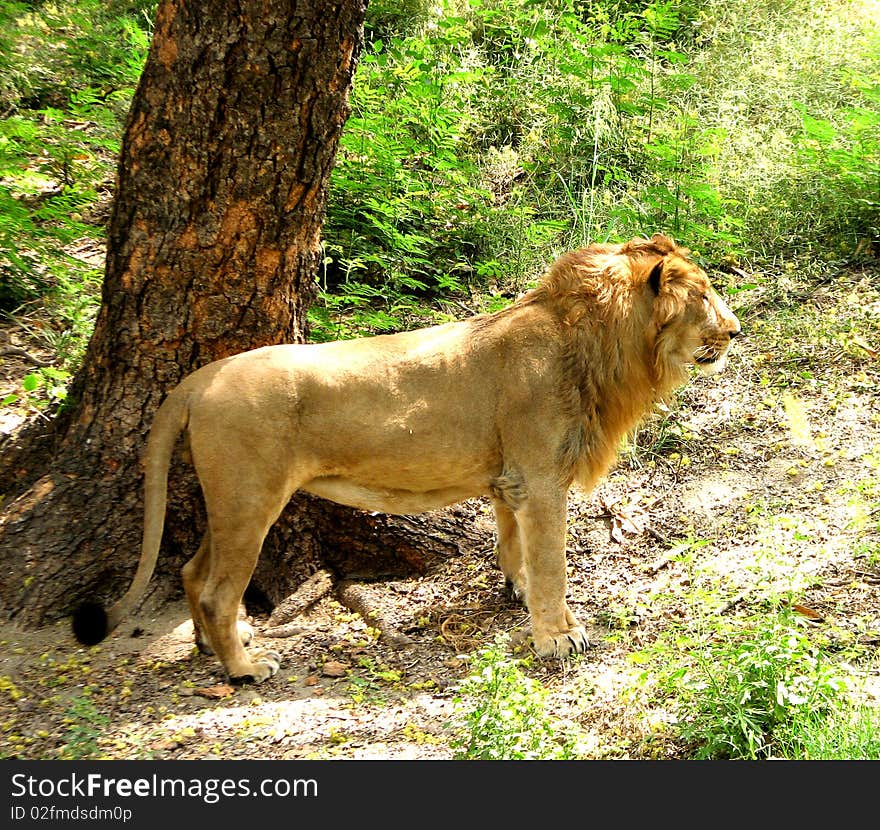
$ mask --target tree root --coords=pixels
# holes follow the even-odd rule
[[[389,645],[398,648],[409,645],[413,640],[397,629],[381,610],[365,585],[347,580],[334,584],[333,574],[325,569],[314,573],[288,597],[276,607],[269,617],[267,628],[260,632],[262,637],[292,637],[303,632],[304,628],[296,623],[296,618],[311,606],[334,590],[341,603],[349,610],[361,615],[368,624],[377,630]]]
[[[26,350],[20,347],[13,345],[0,346],[0,356],[10,355],[19,357],[28,362],[38,367],[48,367],[53,365],[54,361],[48,360],[44,360],[30,353]]]
[[[358,583],[343,581],[337,587],[337,594],[341,603],[350,610],[359,614],[369,625],[378,630],[385,641],[394,648],[400,648],[412,644],[412,639],[400,631],[388,619],[371,596],[368,587]]]
[[[331,592],[334,586],[333,576],[329,570],[319,570],[312,575],[274,609],[268,620],[268,628],[262,632],[263,636],[278,638],[287,637],[300,633],[302,629],[293,621],[312,605]]]
[[[335,589],[338,599],[346,608],[358,614],[371,626],[377,629],[385,640],[395,648],[406,646],[412,642],[411,638],[399,631],[385,616],[365,585],[347,580],[334,584],[334,577],[329,570],[319,570],[310,577],[274,609],[268,620],[268,627],[261,632],[262,636],[273,638],[284,638],[302,633],[304,629],[295,620],[312,605]]]

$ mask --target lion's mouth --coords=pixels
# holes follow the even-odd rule
[[[694,354],[694,361],[702,375],[713,375],[721,372],[725,368],[727,352],[703,347]]]
[[[695,363],[701,366],[708,367],[718,362],[723,358],[725,351],[709,344],[703,344],[695,350],[693,357]]]

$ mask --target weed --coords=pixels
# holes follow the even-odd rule
[[[612,631],[625,631],[629,629],[637,623],[639,619],[638,611],[621,603],[612,603],[607,607],[600,610],[597,614],[597,622]]]
[[[855,544],[853,551],[853,559],[864,559],[864,565],[868,567],[875,567],[880,566],[880,542],[864,540],[861,540]],[[880,523],[874,532],[880,537]]]
[[[92,758],[98,755],[100,750],[98,742],[103,730],[110,722],[108,717],[99,713],[91,700],[84,696],[74,698],[69,707],[64,721],[69,725],[64,737],[64,744],[60,751],[60,757],[65,760],[80,760]]]
[[[378,666],[371,657],[359,657],[356,664],[362,673],[348,673],[348,691],[354,704],[360,704],[365,702],[376,703],[383,703],[389,687],[398,686],[402,680],[402,673],[398,670],[385,666]]]
[[[547,690],[522,672],[523,661],[509,656],[507,638],[497,637],[495,643],[471,655],[472,672],[459,686],[455,698],[456,714],[452,744],[457,759],[503,760],[566,759],[573,757],[574,738],[546,712]]]

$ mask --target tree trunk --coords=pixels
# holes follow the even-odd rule
[[[102,305],[83,365],[72,385],[70,406],[48,429],[37,424],[5,449],[0,474],[4,509],[0,522],[0,603],[5,615],[32,626],[64,615],[83,599],[117,598],[131,578],[139,553],[142,518],[140,455],[152,415],[167,391],[194,368],[226,355],[262,345],[305,339],[306,311],[321,258],[320,237],[329,177],[348,108],[348,97],[361,37],[364,0],[313,2],[241,0],[164,0],[158,10],[148,60],[128,116],[109,231]],[[174,573],[194,551],[205,522],[195,478],[178,464],[173,472],[161,571]],[[294,533],[303,574],[318,552],[321,511],[302,499],[289,510],[285,527],[266,542],[271,551],[285,549]]]

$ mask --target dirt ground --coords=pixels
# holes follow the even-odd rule
[[[260,636],[266,618],[256,618],[257,643],[277,650],[284,658],[279,675],[257,686],[229,687],[215,660],[194,652],[186,604],[146,605],[97,648],[77,645],[66,621],[38,631],[22,631],[6,623],[0,630],[0,756],[26,758],[266,759],[325,758],[452,758],[457,685],[469,672],[468,655],[506,633],[527,674],[547,687],[549,714],[579,731],[579,753],[588,758],[677,758],[688,752],[676,739],[674,702],[664,697],[652,673],[657,655],[687,663],[687,651],[676,654],[674,632],[702,620],[746,618],[766,610],[771,597],[788,596],[812,635],[834,645],[868,701],[880,705],[880,406],[880,272],[867,266],[805,285],[772,274],[733,300],[748,335],[736,343],[724,375],[694,378],[672,408],[642,428],[605,482],[591,495],[572,492],[568,541],[570,605],[591,632],[592,648],[581,658],[564,662],[539,660],[530,654],[526,612],[507,596],[490,547],[474,556],[454,558],[424,577],[365,585],[370,601],[408,642],[392,643],[331,591],[297,620],[301,632],[278,640]],[[0,356],[0,400],[32,366],[19,354]],[[13,325],[6,336],[38,357],[52,357]],[[30,412],[9,407],[0,412],[0,429],[7,431]],[[467,503],[477,521],[489,521],[485,502]]]

